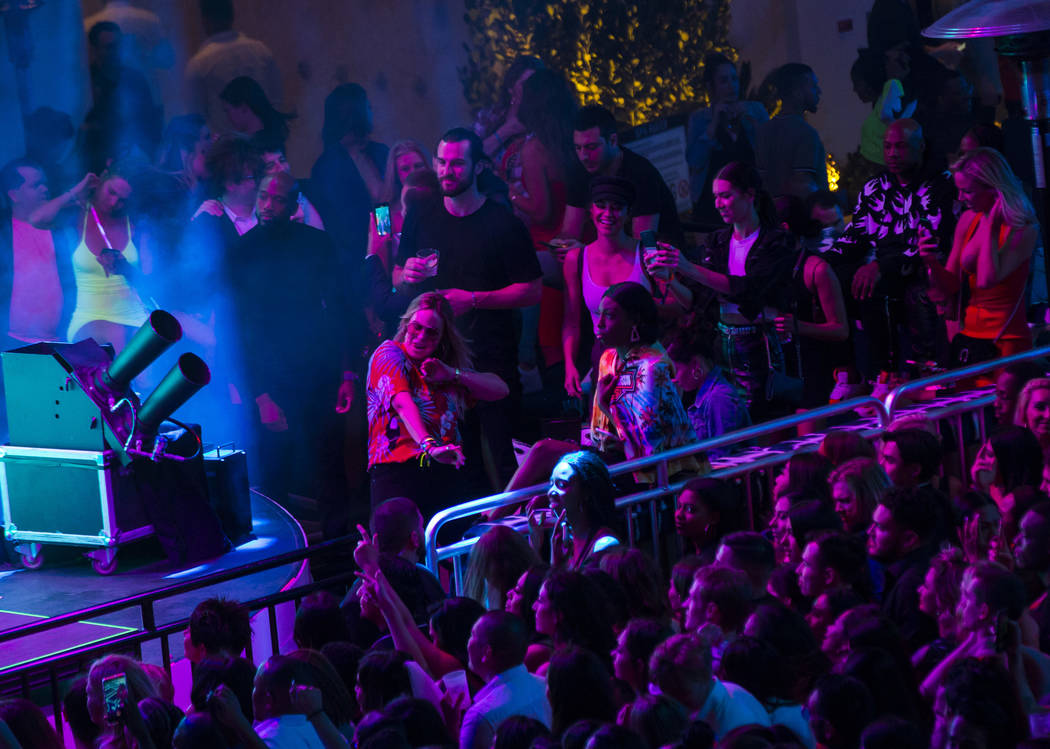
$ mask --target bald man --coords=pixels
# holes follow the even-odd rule
[[[928,293],[928,282],[918,252],[919,235],[927,231],[936,238],[943,257],[947,259],[956,222],[952,210],[955,192],[950,173],[924,168],[925,143],[921,126],[913,119],[901,119],[889,124],[883,140],[886,169],[863,185],[851,223],[825,255],[838,273],[851,308],[851,316],[858,317],[867,346],[860,345],[859,351],[868,350],[870,362],[861,361],[862,369],[870,379],[885,373],[902,373],[907,360],[922,362],[939,360],[947,349],[946,332]]]
[[[248,462],[266,495],[283,503],[290,492],[318,499],[322,513],[322,529],[326,537],[340,536],[346,530],[349,496],[341,457],[346,416],[335,412],[352,348],[353,325],[344,306],[351,280],[340,278],[333,244],[327,233],[290,220],[297,207],[298,189],[294,178],[283,172],[264,176],[259,185],[255,206],[259,224],[239,238],[226,258],[226,275],[232,298],[234,331],[239,339],[244,402],[255,445]]]

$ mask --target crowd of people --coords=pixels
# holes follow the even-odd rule
[[[191,705],[175,708],[171,679],[163,670],[118,654],[100,658],[64,695],[64,713],[79,747],[458,747],[462,749],[616,749],[786,747],[817,749],[1041,747],[1050,743],[1050,606],[1046,605],[1050,572],[1050,482],[1040,469],[1050,433],[1050,380],[1026,361],[1003,372],[995,412],[1006,416],[979,450],[968,477],[950,475],[936,424],[909,416],[874,441],[849,431],[831,431],[816,452],[793,455],[773,483],[773,505],[763,530],[748,530],[742,485],[708,477],[692,479],[676,499],[670,573],[641,544],[634,544],[614,503],[618,491],[601,456],[590,449],[563,454],[550,473],[548,491],[532,501],[529,534],[495,523],[472,546],[460,595],[448,595],[439,575],[421,565],[425,516],[412,500],[395,496],[376,505],[353,553],[358,580],[349,588],[306,595],[295,614],[292,650],[253,665],[249,611],[234,601],[211,598],[195,607],[183,640],[192,667]],[[56,748],[58,739],[42,711],[28,700],[0,701],[0,726],[12,746]],[[491,394],[495,375],[476,375],[475,389]],[[424,295],[416,309],[430,312],[437,295]]]
[[[607,465],[696,443],[757,422],[871,392],[879,397],[910,376],[1032,349],[1043,324],[1033,293],[1041,230],[1030,200],[1032,169],[1004,133],[1018,117],[1019,95],[1003,60],[1000,101],[968,83],[968,68],[922,45],[908,4],[877,1],[853,74],[855,93],[873,108],[860,133],[853,211],[828,186],[825,146],[805,115],[820,106],[821,90],[812,68],[788,62],[768,77],[774,116],[754,97],[745,100],[734,60],[715,54],[703,61],[707,106],[690,114],[686,136],[692,211],[682,217],[658,169],[624,143],[616,116],[600,103],[580,106],[565,73],[524,55],[507,68],[497,101],[428,147],[410,139],[383,145],[364,87],[345,82],[325,98],[322,152],[305,180],[284,153],[294,116],[280,108],[279,72],[266,46],[235,31],[231,0],[200,0],[207,41],[187,68],[195,113],[165,120],[149,84],[129,62],[118,15],[91,21],[93,108],[80,129],[52,109],[33,112],[26,154],[0,169],[6,206],[1,314],[5,347],[89,338],[120,350],[155,305],[171,310],[216,374],[200,400],[203,425],[247,437],[257,484],[280,503],[294,493],[317,498],[327,539],[360,529],[355,586],[309,595],[296,613],[295,651],[252,664],[247,611],[231,601],[208,600],[193,613],[184,646],[193,668],[192,708],[176,709],[168,675],[120,654],[102,657],[65,697],[65,713],[79,746],[198,747],[628,747],[1038,747],[1050,743],[1050,462],[1050,382],[1044,362],[1026,361],[999,371],[988,441],[910,416],[875,440],[832,429],[817,452],[793,455],[769,490],[704,477],[718,450],[672,461],[669,477],[689,481],[666,516],[659,559],[615,509],[615,497],[656,479],[645,469],[612,480]],[[458,597],[419,562],[425,521],[440,509],[474,497],[546,482],[549,491],[527,504],[528,535],[498,521],[510,507],[487,512]],[[58,746],[52,728],[29,700],[0,702],[6,742],[27,747]],[[539,418],[575,418],[571,434],[544,434]],[[535,443],[520,461],[511,438]],[[1010,115],[1002,129],[993,124],[998,104]]]
[[[155,305],[171,310],[214,370],[213,384],[196,402],[206,435],[248,443],[256,483],[280,502],[293,493],[319,499],[326,538],[344,534],[383,498],[407,495],[429,515],[449,504],[546,478],[555,455],[542,443],[520,468],[512,443],[553,435],[547,421],[590,422],[570,440],[596,448],[608,462],[648,455],[774,417],[871,392],[883,397],[894,384],[920,373],[1026,350],[1040,331],[1032,288],[1040,234],[1024,170],[993,124],[997,105],[926,48],[885,20],[875,23],[852,71],[857,94],[875,105],[860,134],[863,175],[853,196],[829,193],[824,145],[804,116],[820,106],[821,89],[812,68],[798,62],[782,65],[759,88],[776,105],[772,119],[760,101],[744,98],[735,62],[717,53],[703,60],[708,106],[691,113],[685,137],[694,208],[683,218],[663,177],[650,161],[621,143],[622,127],[602,104],[580,106],[565,73],[524,55],[507,68],[498,99],[472,126],[447,129],[432,152],[414,140],[382,144],[364,87],[341,83],[324,99],[323,151],[306,179],[296,180],[284,150],[295,115],[281,110],[278,66],[266,46],[236,31],[230,0],[200,1],[207,39],[185,72],[194,113],[171,118],[162,130],[164,108],[131,55],[120,21],[142,34],[140,19],[117,2],[89,20],[94,105],[80,130],[57,127],[53,110],[34,112],[26,155],[0,170],[10,229],[0,313],[7,316],[5,347],[90,337],[119,351]],[[682,473],[703,471],[702,458],[677,466]],[[1005,107],[1016,114],[1016,97],[1007,92]],[[847,222],[842,203],[857,200]]]

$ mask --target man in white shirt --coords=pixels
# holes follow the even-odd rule
[[[188,61],[185,74],[188,111],[198,113],[204,116],[213,132],[226,132],[233,129],[221,105],[219,94],[228,83],[239,76],[248,76],[260,84],[272,104],[280,110],[282,94],[281,76],[272,52],[263,42],[253,39],[233,30],[234,13],[232,0],[200,0],[201,17],[207,37],[195,55]]]
[[[650,679],[659,691],[680,702],[695,719],[703,720],[711,727],[717,740],[739,726],[752,724],[767,726],[771,725],[769,715],[755,697],[738,685],[722,681],[713,676],[711,651],[698,636],[686,634],[674,635],[657,647],[650,660]]]
[[[459,738],[459,749],[488,749],[500,723],[510,716],[519,715],[536,719],[550,728],[552,715],[546,692],[546,683],[543,678],[529,673],[524,664],[528,641],[525,623],[518,617],[503,611],[493,611],[485,614],[475,623],[467,645],[470,669],[486,681],[486,685],[475,695],[474,702],[464,715]]]
[[[288,657],[279,655],[272,657],[258,669],[254,682],[253,705],[256,732],[265,745],[271,749],[324,749],[324,745],[307,716],[295,710],[292,703],[291,690],[299,662]]]

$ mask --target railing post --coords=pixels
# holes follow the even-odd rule
[[[653,554],[653,558],[659,563],[662,545],[659,524],[659,514],[658,505],[662,504],[663,500],[668,494],[650,499],[649,504]],[[669,466],[667,460],[661,460],[657,465],[657,486],[666,491],[669,487]]]
[[[956,432],[956,439],[959,452],[960,471],[960,478],[964,485],[967,483],[967,477],[969,472],[969,468],[966,457],[966,444],[963,432],[963,415],[959,414],[953,419]]]
[[[65,747],[64,736],[64,732],[62,724],[62,701],[59,697],[59,686],[56,669],[54,665],[48,667],[48,673],[52,699],[52,707],[55,730],[58,735],[61,746]]]
[[[273,655],[279,654],[279,637],[278,626],[276,616],[276,604],[268,604],[267,611],[269,616],[271,647],[271,651]]]
[[[167,635],[163,635],[160,643],[161,647],[162,665],[166,672],[171,676],[171,659],[170,644]]]
[[[141,617],[143,629],[148,632],[152,632],[156,630],[156,625],[152,599],[143,600],[141,607]]]

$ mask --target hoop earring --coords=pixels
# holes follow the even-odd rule
[[[640,341],[640,335],[636,324],[632,329],[630,337],[630,343],[636,343]]]

